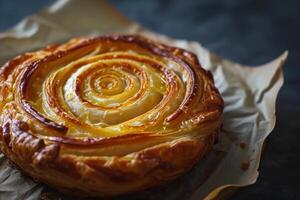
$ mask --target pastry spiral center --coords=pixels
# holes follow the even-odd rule
[[[58,52],[50,57],[46,57],[33,64],[25,70],[22,76],[20,87],[21,92],[20,101],[24,109],[42,123],[65,134],[69,137],[110,137],[131,134],[155,133],[166,134],[191,128],[200,118],[195,118],[191,111],[196,102],[203,98],[201,90],[206,84],[205,80],[189,63],[167,50],[157,46],[152,46],[148,43],[136,40],[136,44],[132,44],[128,37],[122,41],[114,41],[113,37],[111,41],[102,41],[93,46],[87,46],[68,51],[65,55]],[[194,113],[199,112],[195,108]]]
[[[83,136],[90,135],[95,136],[99,135],[103,136],[120,135],[135,132],[148,132],[164,126],[167,131],[167,127],[165,120],[168,116],[177,110],[183,99],[186,90],[184,81],[176,71],[181,67],[174,62],[167,60],[157,60],[151,57],[133,52],[106,52],[108,53],[85,55],[84,57],[58,67],[54,65],[46,69],[41,67],[36,70],[31,79],[31,84],[34,85],[33,90],[26,92],[38,94],[36,95],[27,95],[33,99],[29,99],[35,109],[52,120],[56,122],[63,120],[63,124],[68,127],[78,126],[77,130],[69,129],[68,134],[79,136]],[[169,70],[167,65],[173,65],[173,70]],[[42,96],[42,101],[34,98],[38,96]]]

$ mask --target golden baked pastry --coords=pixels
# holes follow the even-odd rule
[[[214,85],[212,75],[201,67],[195,55],[182,49],[163,45],[137,35],[121,35],[74,39],[62,45],[52,45],[42,50],[21,55],[7,62],[0,70],[0,118],[1,132],[0,136],[2,152],[26,174],[61,191],[88,196],[108,197],[140,191],[174,179],[189,169],[206,154],[212,146],[220,127],[223,108],[223,100]]]

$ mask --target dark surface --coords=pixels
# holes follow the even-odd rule
[[[153,31],[174,37],[197,41],[210,50],[226,58],[248,65],[262,64],[278,56],[286,49],[290,51],[289,57],[284,69],[285,83],[279,95],[277,103],[277,122],[276,127],[266,143],[260,167],[260,175],[256,184],[242,189],[231,198],[237,200],[264,199],[283,200],[300,199],[300,120],[299,116],[300,112],[300,27],[300,1],[266,0],[245,0],[241,1],[227,0],[205,0],[201,1],[185,0],[180,1],[170,0],[150,0],[146,1],[130,0],[111,0],[125,15]],[[35,12],[45,5],[54,1],[51,0],[14,0],[0,0],[0,31],[10,27],[25,16]]]

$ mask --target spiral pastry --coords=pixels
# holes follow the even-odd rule
[[[223,109],[223,100],[214,85],[212,75],[201,67],[195,55],[182,49],[163,45],[137,35],[121,35],[74,39],[62,45],[53,45],[36,52],[23,54],[7,62],[0,70],[0,142],[2,152],[26,174],[61,191],[85,196],[108,197],[140,191],[164,183],[177,177],[189,169],[206,154],[213,144],[221,124],[221,117]]]

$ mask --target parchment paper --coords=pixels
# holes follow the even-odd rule
[[[197,54],[202,66],[213,73],[216,85],[220,91],[225,101],[224,120],[218,143],[206,157],[189,172],[177,180],[163,187],[125,198],[126,199],[163,199],[167,200],[176,199],[196,200],[205,199],[213,199],[223,189],[229,186],[243,186],[255,183],[258,176],[258,170],[263,142],[275,126],[275,103],[278,92],[283,83],[282,66],[287,57],[287,52],[283,53],[280,57],[266,64],[254,68],[245,66],[220,58],[207,50],[198,43],[173,39],[148,31],[125,17],[104,0],[91,0],[87,1],[77,0],[59,0],[51,6],[34,15],[27,17],[13,28],[0,34],[0,65],[17,54],[41,48],[49,44],[63,42],[71,38],[81,36],[93,36],[114,33],[138,33],[170,45],[184,48]],[[8,162],[4,156],[0,153],[0,200],[11,200],[60,199],[66,199],[62,195],[24,176]]]

